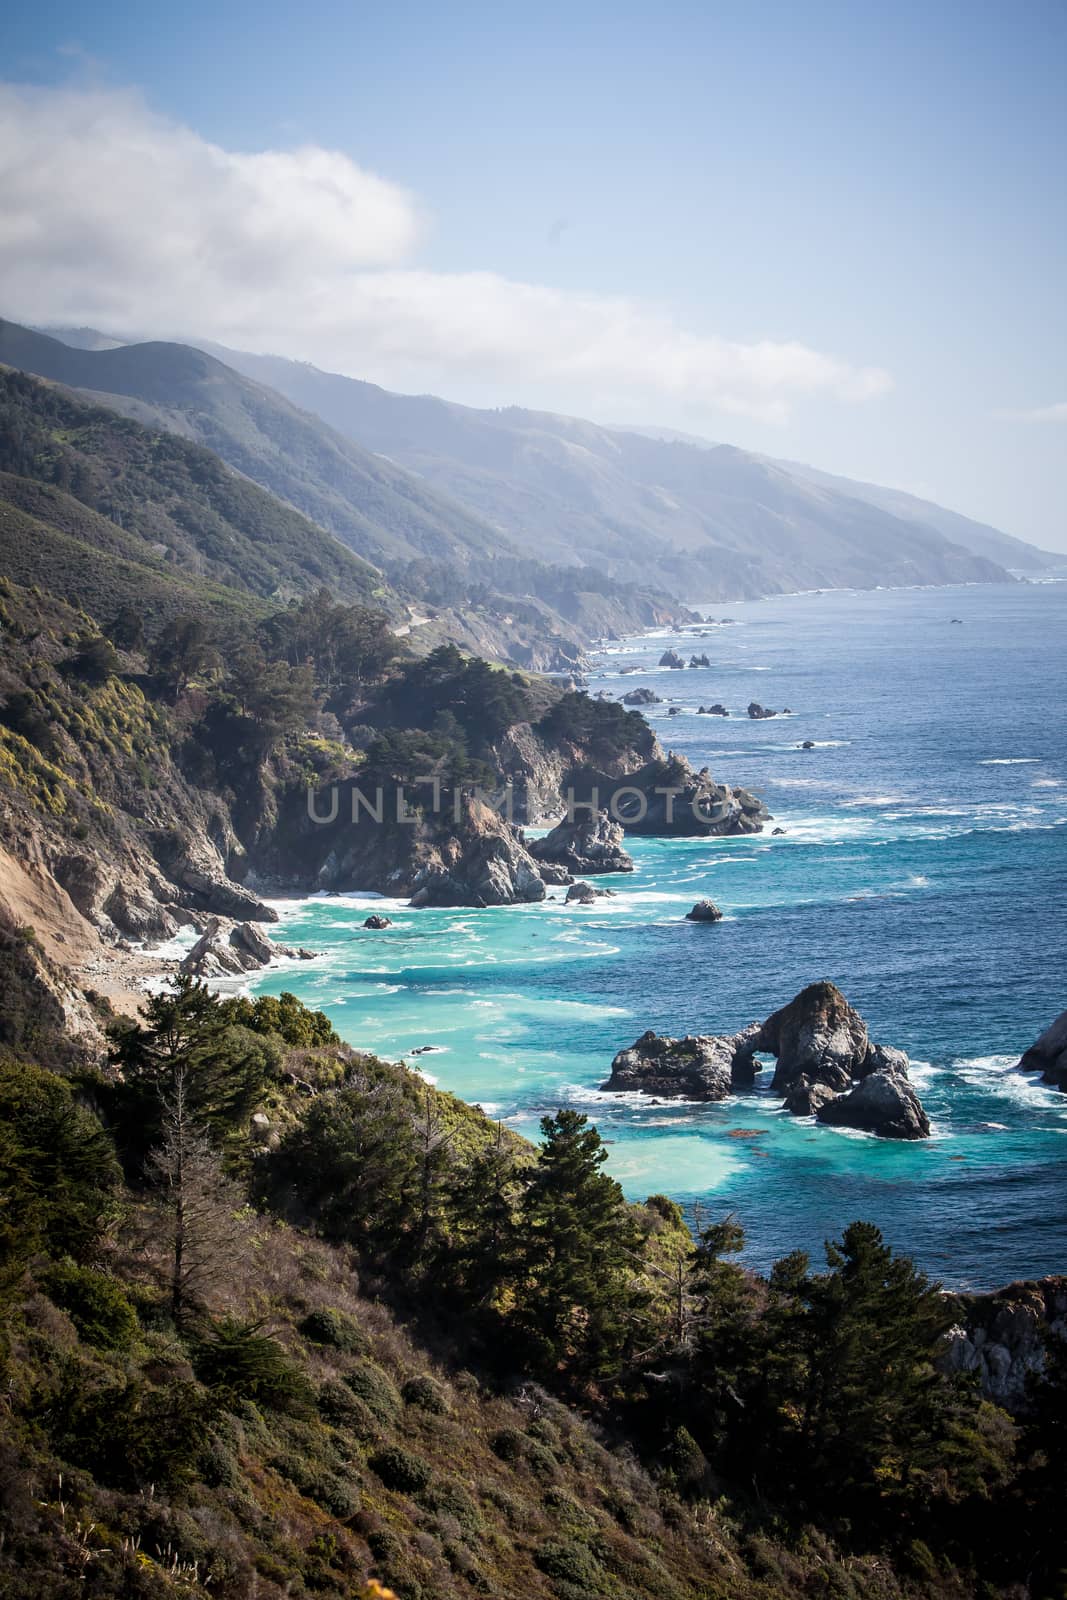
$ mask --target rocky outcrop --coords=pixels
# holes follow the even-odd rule
[[[1024,1054],[1018,1064],[1018,1070],[1041,1073],[1043,1082],[1067,1091],[1067,1011],[1064,1011]]]
[[[375,913],[368,916],[363,923],[363,928],[370,930],[383,930],[393,925],[391,919],[384,915]]]
[[[600,899],[614,896],[614,890],[600,888],[584,882],[577,882],[570,887],[565,898],[565,904],[575,904],[590,905]]]
[[[702,899],[694,904],[692,908],[686,915],[685,920],[703,923],[714,923],[723,920],[723,912],[709,899]]]
[[[749,703],[747,713],[750,719],[756,720],[760,720],[773,718],[779,715],[778,711],[763,706],[759,703],[754,701]]]
[[[681,655],[674,649],[669,649],[662,654],[658,664],[661,667],[666,667],[674,669],[681,669],[685,667],[685,662]]]
[[[212,876],[193,864],[184,863],[175,870],[175,880],[187,894],[197,909],[215,916],[273,922],[278,920],[278,913],[246,888],[227,879]]]
[[[600,810],[596,816],[562,821],[543,838],[533,841],[529,846],[530,855],[540,863],[548,863],[564,868],[569,874],[584,875],[633,871],[633,860],[622,847],[624,829],[618,822],[613,821],[606,810]]]
[[[576,806],[607,804],[611,816],[620,822],[627,834],[662,836],[727,836],[760,832],[771,815],[762,801],[748,790],[716,783],[706,767],[696,773],[684,756],[675,754],[649,762],[621,780],[587,768],[568,774],[568,790]]]
[[[709,668],[711,665],[709,658],[705,652],[699,655],[691,655],[689,662],[689,668]]]
[[[203,978],[235,976],[266,967],[277,958],[312,959],[312,952],[276,945],[254,924],[246,922],[227,927],[222,919],[215,917],[210,919],[202,934],[179,964],[182,973]]]
[[[811,985],[761,1024],[757,1022],[733,1036],[698,1036],[679,1041],[648,1033],[616,1057],[605,1090],[647,1088],[650,1093],[712,1099],[724,1098],[730,1087],[751,1082],[759,1068],[757,1054],[773,1054],[777,1061],[771,1088],[782,1095],[785,1109],[795,1115],[815,1116],[823,1124],[866,1130],[887,1138],[914,1139],[929,1137],[930,1123],[907,1076],[908,1058],[902,1051],[870,1042],[864,1021],[833,984],[825,981]]]
[[[699,705],[697,714],[702,715],[708,715],[724,717],[728,717],[730,713],[726,707],[720,701],[708,706]]]
[[[975,1374],[985,1395],[1014,1414],[1025,1415],[1031,1404],[1030,1383],[1044,1368],[1047,1337],[1067,1338],[1067,1276],[1051,1276],[1040,1279],[1017,1282],[990,1293],[960,1297],[960,1321],[947,1333],[945,1353],[939,1364],[948,1374]]]
[[[622,703],[628,706],[640,706],[661,703],[661,697],[648,688],[644,687],[630,691],[622,696]]]
[[[642,1092],[646,1094],[699,1101],[720,1101],[726,1099],[735,1087],[749,1083],[756,1068],[748,1044],[752,1029],[732,1036],[688,1036],[681,1039],[658,1035],[650,1030],[613,1058],[610,1078],[601,1085],[602,1092]]]

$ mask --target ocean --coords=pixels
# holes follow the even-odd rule
[[[667,1192],[704,1223],[732,1212],[746,1229],[746,1261],[761,1268],[798,1246],[820,1257],[823,1243],[859,1217],[879,1224],[888,1240],[950,1286],[992,1287],[1023,1276],[1067,1271],[1067,1096],[1012,1070],[1021,1053],[1067,1005],[1067,582],[944,589],[833,591],[706,608],[717,620],[704,637],[666,632],[613,642],[597,653],[589,692],[617,695],[644,684],[664,698],[645,712],[663,742],[722,780],[756,789],[775,816],[763,834],[741,839],[630,840],[635,874],[595,880],[619,892],[591,908],[564,907],[561,888],[540,906],[430,912],[360,894],[281,902],[277,937],[325,952],[323,960],[272,970],[254,982],[257,992],[289,990],[326,1013],[349,1042],[417,1067],[439,1084],[534,1137],[541,1116],[567,1104],[590,1114],[609,1146],[609,1168],[632,1199]],[[831,978],[866,1018],[873,1039],[905,1049],[934,1130],[932,1139],[909,1145],[789,1117],[766,1089],[707,1106],[600,1093],[614,1054],[648,1028],[670,1034],[730,1032],[776,1008],[814,979]],[[710,656],[710,668],[659,669],[658,657],[668,648]],[[684,912],[707,895],[726,913],[718,925],[688,924]],[[369,909],[387,910],[395,925],[378,933],[361,928]],[[746,717],[750,699],[791,712],[763,722]],[[695,708],[720,700],[730,708],[729,720],[698,715]]]

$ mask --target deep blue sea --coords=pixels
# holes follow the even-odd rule
[[[665,699],[647,712],[664,745],[765,797],[783,837],[633,841],[634,876],[599,880],[620,892],[594,908],[563,908],[561,889],[540,907],[412,912],[386,901],[395,926],[379,933],[360,927],[374,897],[355,895],[282,903],[278,937],[326,952],[323,960],[273,971],[255,984],[259,991],[290,990],[327,1013],[350,1042],[417,1065],[439,1083],[534,1136],[540,1116],[566,1103],[589,1112],[610,1144],[610,1168],[633,1198],[666,1191],[708,1219],[733,1211],[747,1230],[749,1261],[760,1267],[799,1245],[814,1251],[856,1217],[877,1221],[890,1241],[950,1285],[992,1286],[1020,1276],[1067,1270],[1067,1097],[1011,1070],[1019,1055],[1067,1004],[1067,582],[1049,584],[810,594],[706,609],[735,619],[703,638],[665,633],[622,641],[598,653],[591,691],[618,694],[645,683]],[[647,1028],[669,1033],[732,1031],[782,1004],[808,982],[830,977],[865,1016],[875,1039],[907,1049],[935,1136],[907,1145],[794,1119],[758,1090],[714,1107],[599,1094],[613,1054]],[[670,645],[710,656],[710,669],[657,669],[659,654]],[[707,894],[727,913],[715,927],[685,923],[684,911]],[[793,714],[755,723],[744,713],[751,698]],[[696,707],[721,699],[732,710],[728,721],[696,715]]]

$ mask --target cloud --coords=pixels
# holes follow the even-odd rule
[[[1067,402],[1059,402],[1042,407],[1018,410],[1007,410],[996,413],[1005,419],[1030,423],[1067,423]]]
[[[0,283],[8,313],[33,322],[90,324],[113,332],[140,329],[204,338],[300,358],[399,387],[478,383],[512,399],[536,386],[570,405],[570,396],[602,395],[615,404],[654,404],[661,399],[780,421],[797,401],[823,396],[851,404],[879,395],[892,386],[885,371],[855,366],[791,340],[743,342],[688,331],[666,310],[638,300],[514,281],[489,271],[442,274],[419,264],[415,253],[425,231],[419,205],[402,187],[362,169],[345,154],[311,145],[252,153],[228,151],[150,110],[135,92],[0,86]]]

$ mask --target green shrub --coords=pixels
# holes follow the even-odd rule
[[[354,1318],[342,1311],[332,1308],[319,1308],[309,1313],[299,1324],[299,1332],[311,1342],[336,1349],[346,1354],[361,1355],[365,1353],[368,1346],[365,1334]]]
[[[523,1458],[527,1448],[527,1440],[520,1430],[513,1427],[505,1427],[496,1432],[490,1442],[491,1448],[498,1458],[509,1463],[513,1463]]]
[[[401,1410],[401,1398],[398,1390],[386,1373],[376,1363],[365,1361],[344,1376],[344,1380],[354,1395],[361,1399],[377,1420],[385,1424],[393,1424],[398,1420]]]
[[[424,1489],[430,1484],[432,1472],[428,1464],[418,1457],[399,1447],[389,1447],[372,1457],[369,1464],[387,1488],[411,1494]]]
[[[44,1286],[51,1300],[70,1316],[80,1336],[88,1343],[98,1348],[122,1351],[128,1350],[138,1335],[139,1326],[135,1311],[121,1285],[106,1274],[66,1261],[51,1267],[44,1278]]]
[[[276,1410],[298,1415],[306,1414],[311,1410],[312,1390],[305,1375],[276,1340],[260,1333],[260,1323],[224,1318],[212,1325],[208,1334],[195,1342],[193,1351],[194,1367],[202,1382],[210,1389],[236,1399],[250,1399]]]
[[[543,1503],[551,1518],[554,1526],[569,1532],[587,1534],[596,1530],[597,1523],[587,1510],[562,1489],[550,1488],[543,1497]]]
[[[587,1546],[573,1539],[550,1538],[541,1543],[534,1554],[535,1563],[549,1578],[574,1584],[594,1594],[603,1593],[601,1585],[605,1576],[602,1569]]]
[[[410,1377],[404,1384],[401,1391],[403,1399],[406,1404],[435,1415],[444,1415],[449,1411],[449,1405],[447,1395],[442,1385],[430,1375]]]

